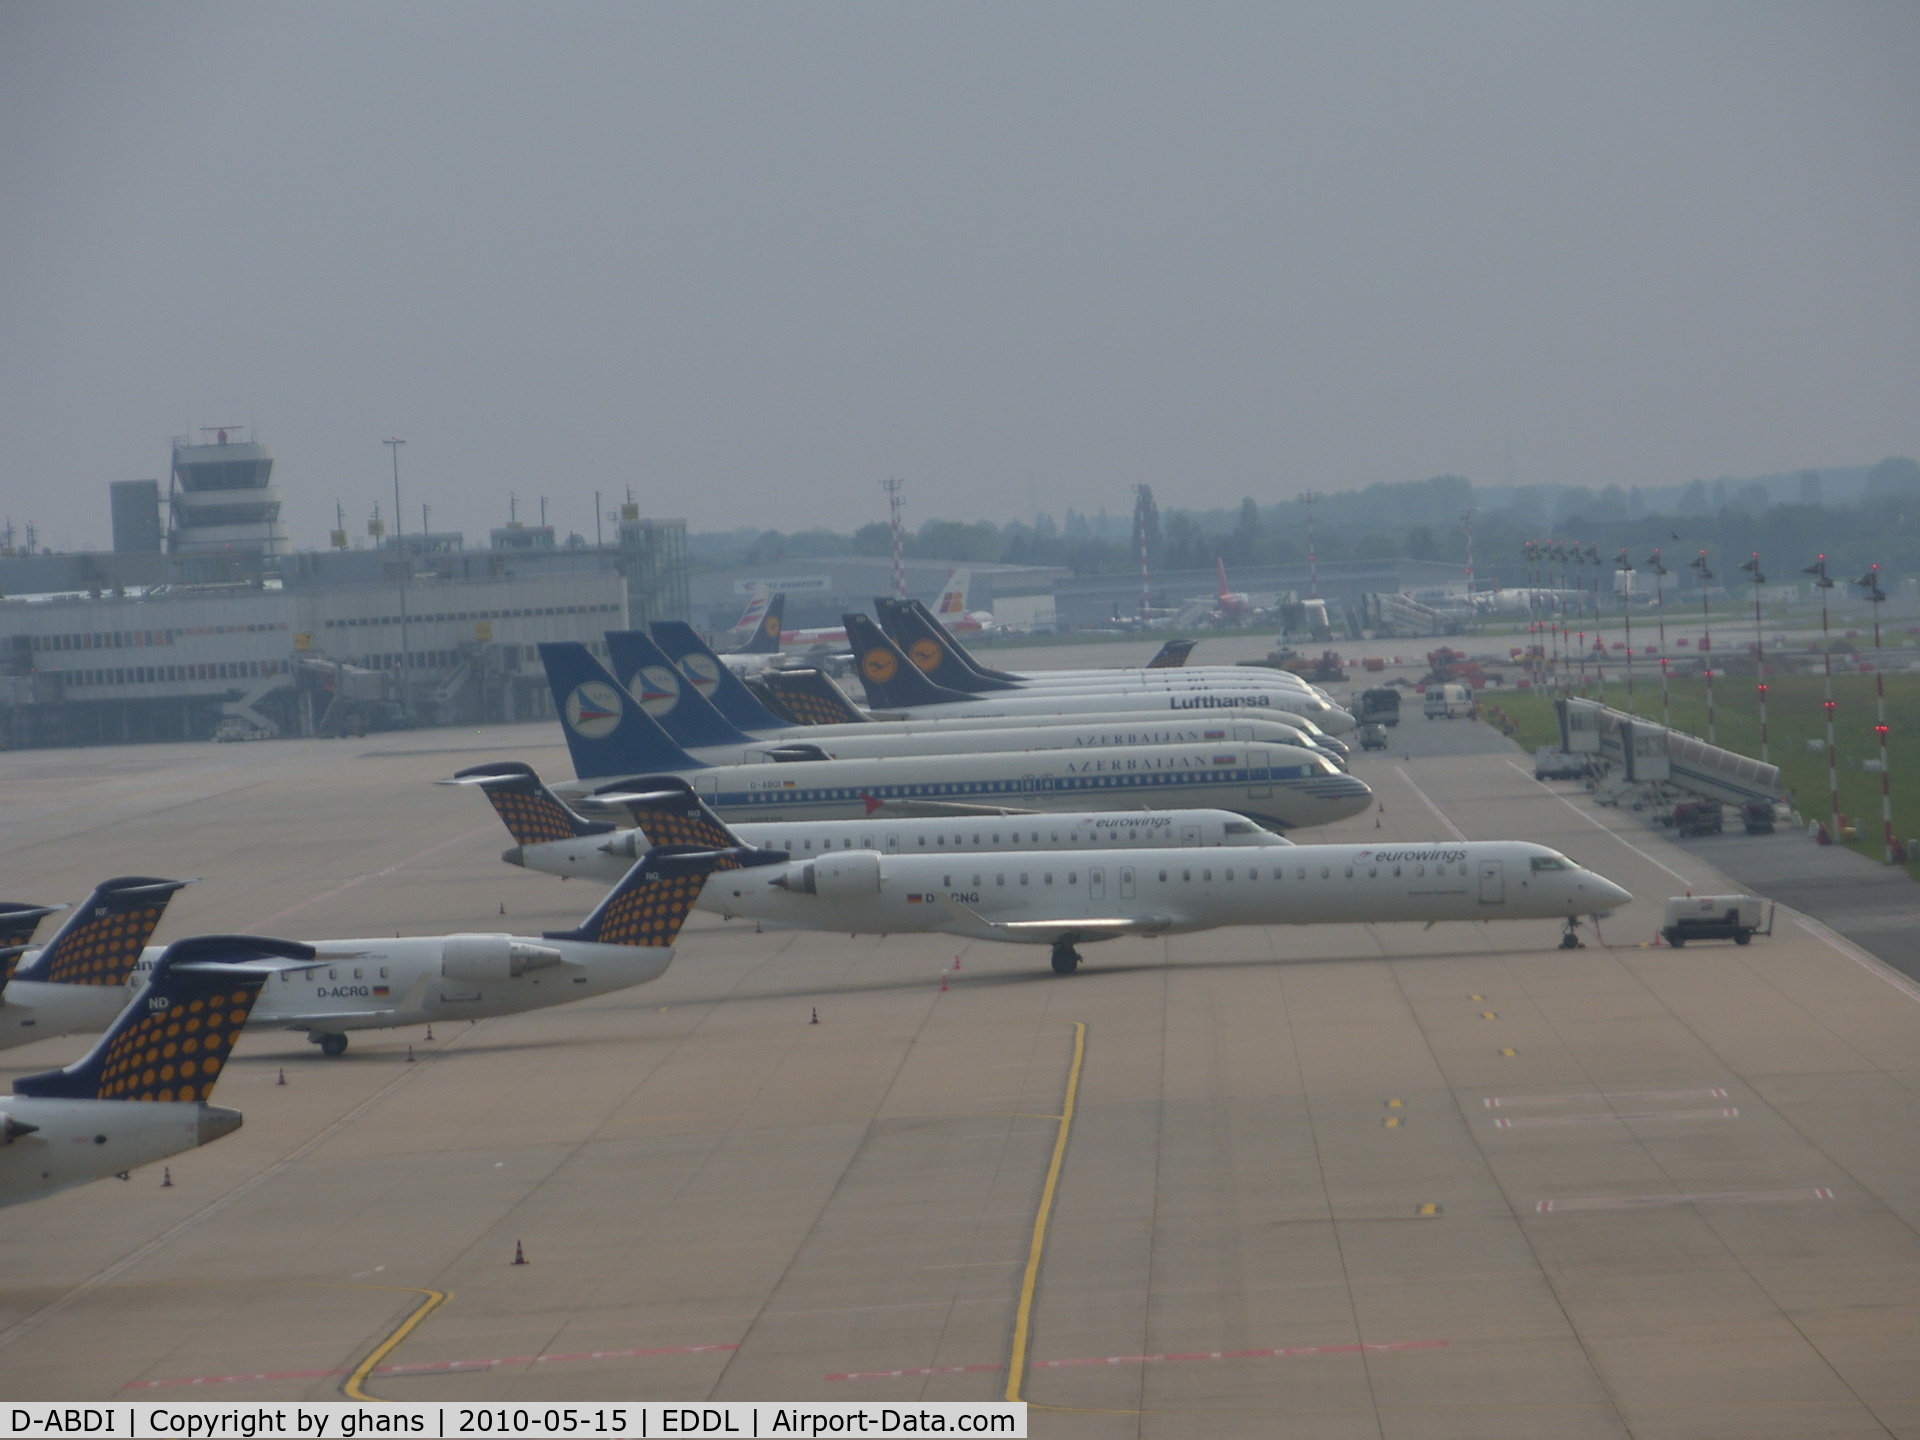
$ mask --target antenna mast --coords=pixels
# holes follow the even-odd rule
[[[900,478],[889,478],[879,482],[887,493],[893,542],[893,558],[894,592],[897,599],[903,600],[907,598],[903,550],[904,537],[902,488],[905,482]]]

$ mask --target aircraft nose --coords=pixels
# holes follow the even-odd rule
[[[1585,886],[1594,894],[1594,910],[1601,911],[1617,909],[1630,903],[1633,898],[1630,892],[1612,881],[1590,872]]]

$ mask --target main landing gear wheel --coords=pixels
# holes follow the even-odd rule
[[[1051,960],[1053,970],[1060,975],[1071,975],[1077,970],[1081,957],[1071,944],[1060,944],[1053,948]]]
[[[1584,948],[1578,933],[1578,927],[1579,923],[1577,917],[1569,916],[1558,946],[1564,950]]]
[[[348,1049],[348,1037],[344,1034],[334,1033],[320,1035],[316,1041],[325,1057],[339,1057]]]

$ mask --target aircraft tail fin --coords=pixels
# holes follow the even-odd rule
[[[654,641],[693,686],[702,693],[722,716],[740,730],[748,733],[786,728],[789,723],[762,702],[685,621],[653,621],[650,627]]]
[[[616,678],[679,746],[694,747],[751,743],[754,739],[726,718],[648,634],[640,630],[605,631],[611,667]]]
[[[74,909],[46,946],[16,972],[16,978],[35,982],[100,986],[124,986],[160,921],[173,894],[190,882],[133,876],[102,881],[82,904]]]
[[[742,638],[744,643],[750,640],[757,631],[770,603],[770,593],[762,589],[756,589],[750,594],[743,612],[732,628],[730,634]]]
[[[871,707],[897,708],[971,700],[979,697],[935,685],[885,634],[872,619],[855,611],[842,615],[859,673]]]
[[[815,667],[765,671],[754,680],[758,692],[767,696],[769,704],[784,709],[794,725],[850,724],[870,722],[871,717],[858,709],[832,680]]]
[[[934,606],[936,618],[947,623],[954,623],[964,618],[967,613],[966,603],[971,577],[971,569],[958,569],[950,572],[945,585]]]
[[[572,810],[541,782],[533,768],[521,762],[502,761],[463,769],[441,784],[477,786],[483,791],[517,844],[525,846],[607,833],[616,828],[609,823],[586,820]]]
[[[28,945],[40,921],[46,916],[68,908],[64,905],[38,906],[22,902],[0,902],[0,948]]]
[[[1218,589],[1219,598],[1224,601],[1229,595],[1227,580],[1225,573],[1223,557],[1217,557]]]
[[[734,653],[743,654],[774,654],[780,651],[784,622],[785,592],[774,592],[769,599],[765,599],[763,613],[759,616],[750,636]],[[746,617],[742,616],[743,627]]]
[[[1191,640],[1177,639],[1167,641],[1147,664],[1146,668],[1182,668],[1197,642]]]
[[[606,669],[580,642],[542,642],[539,651],[577,775],[583,778],[705,768],[670,738],[620,686]]]
[[[546,932],[544,938],[602,944],[658,948],[671,947],[711,873],[730,856],[712,850],[671,852],[650,851],[641,857],[623,879],[599,903],[583,923],[572,931]]]
[[[916,598],[903,601],[893,601],[895,608],[913,613],[927,626],[940,636],[945,647],[965,668],[984,679],[1017,686],[1026,684],[1032,678],[982,665],[956,636],[945,626]]]
[[[942,625],[926,618],[925,610],[887,597],[876,597],[875,604],[882,628],[921,672],[935,685],[968,694],[995,692],[1018,688],[1008,683],[988,678],[961,660],[955,644]]]
[[[211,1094],[271,969],[248,964],[263,959],[311,961],[316,953],[310,946],[256,936],[210,935],[179,940],[164,951],[143,986],[85,1057],[63,1069],[15,1079],[13,1092],[22,1096],[140,1101],[206,1101]]]
[[[745,843],[701,800],[689,783],[676,776],[648,776],[629,779],[596,793],[595,799],[605,804],[624,804],[645,840],[645,848],[678,847],[720,852],[740,847]]]

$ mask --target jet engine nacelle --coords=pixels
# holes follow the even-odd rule
[[[559,950],[518,940],[506,935],[474,935],[451,935],[443,941],[442,972],[445,978],[474,985],[502,982],[535,970],[550,968],[561,963],[565,957]]]
[[[19,1137],[37,1132],[39,1127],[17,1119],[9,1113],[0,1112],[0,1146],[10,1145]]]
[[[776,883],[786,888],[828,899],[857,898],[879,894],[881,880],[880,855],[870,851],[852,851],[821,856],[791,868]]]

